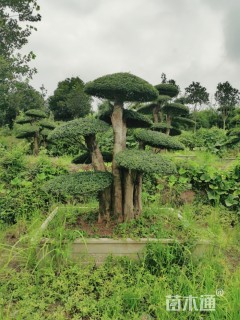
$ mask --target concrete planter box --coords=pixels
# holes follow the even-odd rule
[[[128,238],[126,239],[98,238],[79,238],[69,245],[69,252],[72,259],[81,263],[88,263],[94,261],[97,265],[102,264],[107,257],[111,255],[114,257],[121,257],[125,256],[135,260],[143,257],[145,248],[148,243],[159,243],[165,245],[171,245],[177,242],[182,243],[183,241],[171,239],[142,238],[136,240]],[[215,245],[209,240],[198,240],[193,246],[191,251],[193,259],[197,259],[202,257],[207,254],[213,254],[216,249]],[[40,230],[42,231],[47,228],[48,223],[53,219],[57,212],[57,207],[50,215],[42,225]],[[41,239],[41,245],[54,246],[54,239]]]
[[[143,258],[144,254],[144,250],[147,244],[151,242],[158,243],[165,245],[171,245],[179,241],[171,239],[165,239],[143,238],[138,240],[130,239],[93,238],[87,238],[85,239],[76,239],[73,243],[69,245],[69,255],[75,262],[84,263],[84,264],[94,262],[98,265],[102,264],[108,256],[119,257],[127,257],[131,259],[136,260]],[[215,247],[210,241],[206,240],[200,240],[192,247],[192,256],[193,260],[197,260],[207,254],[211,254],[215,251]],[[48,246],[52,247],[55,241],[48,239],[42,239],[41,243]]]

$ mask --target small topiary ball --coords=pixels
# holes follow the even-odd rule
[[[176,86],[172,84],[162,83],[155,86],[155,87],[158,91],[159,95],[163,95],[168,96],[172,98],[177,96],[179,93],[179,88]]]

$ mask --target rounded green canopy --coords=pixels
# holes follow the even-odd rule
[[[106,75],[99,78],[86,84],[85,87],[85,92],[90,95],[106,99],[113,101],[118,100],[123,102],[140,101],[149,101],[156,100],[158,96],[157,90],[150,84],[146,81],[136,76],[129,73],[113,73],[115,74]]]
[[[176,168],[174,164],[168,159],[159,154],[154,153],[142,150],[125,150],[117,154],[115,159],[119,166],[130,170],[134,170],[140,172],[152,173],[155,172],[167,174],[171,174],[176,172]]]
[[[83,136],[87,136],[107,131],[109,127],[108,124],[98,119],[92,118],[80,118],[68,122],[64,124],[59,126],[51,132],[49,136],[49,140],[62,139],[66,138],[67,139],[79,139],[79,137]]]
[[[42,118],[46,118],[47,116],[45,112],[41,110],[37,109],[31,109],[29,110],[28,110],[24,113],[28,116],[31,117]]]
[[[74,173],[62,175],[50,180],[44,184],[43,189],[45,192],[50,193],[57,195],[65,195],[63,196],[71,195],[69,196],[85,195],[91,193],[98,193],[106,188],[111,185],[112,181],[112,174],[108,172],[78,172]]]
[[[189,108],[186,106],[179,103],[172,103],[168,104],[167,103],[164,107],[163,105],[163,112],[170,115],[177,115],[175,116],[181,115],[185,115],[189,114]]]
[[[168,96],[172,98],[177,96],[179,93],[179,88],[176,86],[172,84],[162,83],[155,86],[155,87],[158,91],[160,95],[164,95]]]
[[[184,145],[174,138],[163,133],[145,129],[139,129],[135,131],[135,135],[138,140],[144,142],[148,145],[154,147],[168,149],[178,150],[182,150],[184,149]]]

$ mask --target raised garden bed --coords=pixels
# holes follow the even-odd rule
[[[187,243],[186,239],[181,239],[159,238],[159,239],[150,237],[142,238],[111,238],[109,233],[108,237],[101,237],[97,238],[82,236],[82,238],[78,238],[73,241],[63,240],[63,243],[68,243],[70,255],[74,261],[77,261],[81,263],[89,263],[93,261],[98,265],[103,263],[108,256],[119,257],[128,257],[132,259],[140,259],[144,257],[146,246],[150,243],[158,243],[161,245],[174,245],[175,243],[182,244]],[[200,258],[207,253],[212,253],[216,248],[210,240],[195,240],[189,248],[194,259]],[[46,229],[48,225],[57,213],[56,209],[53,216],[52,212],[41,227],[41,230]],[[43,245],[54,246],[56,240],[48,238],[43,238],[41,242]]]

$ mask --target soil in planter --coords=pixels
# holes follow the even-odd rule
[[[119,223],[114,220],[111,220],[107,223],[98,223],[98,210],[83,211],[81,212],[77,211],[70,213],[63,212],[63,215],[58,215],[58,225],[62,225],[62,231],[64,234],[64,238],[72,238],[79,237],[79,233],[85,237],[126,238],[143,238],[147,237],[160,238],[190,238],[192,231],[185,227],[183,223],[178,218],[177,211],[171,210],[161,210],[155,207],[155,210],[146,211],[141,218],[123,223]],[[57,226],[55,220],[54,225],[49,225],[50,237],[52,232],[55,238]],[[65,219],[63,224],[63,217],[64,215]]]

